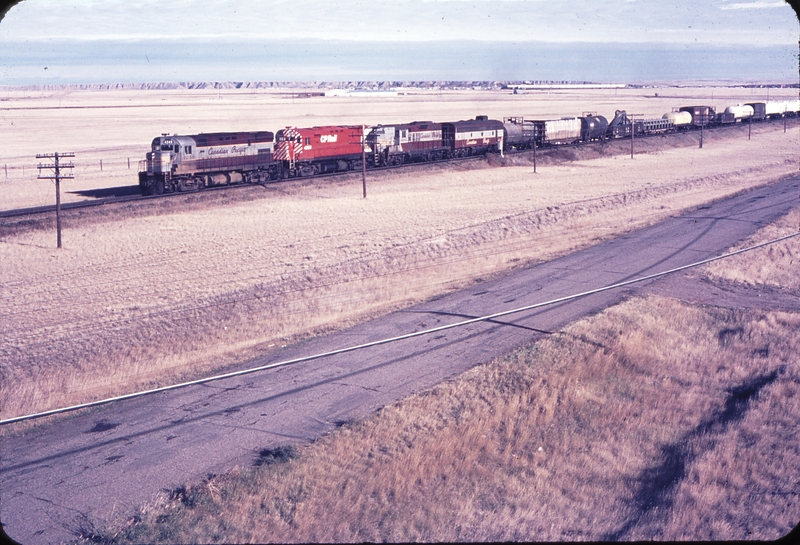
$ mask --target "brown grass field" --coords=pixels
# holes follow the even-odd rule
[[[0,220],[1,417],[6,418],[206,375],[307,336],[339,329],[525,264],[545,260],[652,223],[681,211],[798,172],[800,125],[793,120],[784,134],[782,124],[744,126],[706,133],[702,150],[694,133],[640,141],[634,160],[625,141],[542,155],[535,175],[529,156],[432,165],[369,176],[367,199],[361,199],[360,176],[256,186],[64,213],[64,250],[56,250],[53,217]],[[798,522],[798,450],[794,427],[799,418],[797,314],[694,306],[653,296],[630,301],[573,325],[550,338],[346,426],[308,446],[262,453],[261,465],[179,489],[146,507],[124,528],[99,528],[96,537],[142,542],[349,541],[396,540],[773,539]],[[638,90],[561,92],[521,95],[481,92],[417,93],[379,101],[347,98],[295,99],[253,92],[128,91],[75,93],[7,91],[0,143],[11,170],[2,183],[1,209],[53,203],[52,184],[35,181],[35,153],[76,151],[76,181],[65,183],[65,201],[90,198],[71,191],[135,184],[135,163],[159,132],[278,129],[283,126],[508,116],[559,117],[591,110],[610,117],[618,107],[655,117],[685,103],[729,104],[764,99],[756,89],[666,88]],[[777,286],[797,295],[797,239],[726,266],[710,266],[707,273],[733,281]],[[797,211],[757,236],[797,229]]]
[[[633,298],[490,364],[476,367],[454,380],[384,408],[370,418],[346,425],[311,445],[263,451],[255,466],[175,489],[143,508],[121,528],[85,528],[85,537],[118,543],[249,542],[688,540],[776,539],[800,522],[799,451],[795,429],[800,415],[800,315],[788,313],[692,306],[670,298]]]
[[[370,176],[367,200],[361,199],[359,176],[258,186],[64,213],[64,250],[56,251],[53,215],[0,221],[0,295],[5,303],[0,311],[3,418],[87,401],[207,374],[302,337],[344,327],[371,316],[414,303],[532,260],[543,260],[656,221],[673,213],[796,172],[798,125],[794,120],[785,134],[782,124],[757,125],[748,141],[746,126],[706,135],[704,149],[697,148],[697,134],[637,141],[638,154],[631,160],[626,141],[545,154],[535,175],[528,158],[512,157],[454,165],[433,165]],[[26,136],[15,142],[5,132],[0,137],[10,153],[34,153],[32,134],[38,134],[51,149],[66,149],[62,134],[49,131],[48,117],[61,116],[72,143],[108,141],[110,153],[125,149],[117,140],[140,134],[139,156],[152,135],[152,123],[130,118],[153,112],[173,112],[161,122],[182,130],[222,130],[222,121],[202,119],[200,112],[230,116],[228,129],[244,128],[236,111],[260,100],[266,110],[312,123],[351,122],[375,112],[380,105],[347,98],[299,100],[288,109],[288,99],[261,94],[232,93],[215,102],[213,96],[154,92],[149,103],[125,109],[126,102],[144,101],[144,92],[86,92],[64,96],[15,97],[7,116]],[[533,97],[481,92],[391,98],[392,117],[415,118],[414,108],[432,116],[437,104],[452,119],[513,110],[528,115],[574,111],[581,99],[602,112],[627,100],[632,110],[657,112],[714,92],[728,102],[736,100],[730,89],[672,89],[656,98],[628,91]],[[49,182],[10,180],[2,184],[7,208],[52,202],[37,192]],[[76,168],[76,186],[120,185],[121,180]],[[753,100],[752,89],[738,89],[738,100]],[[57,100],[88,108],[54,109]],[[99,123],[94,134],[84,124],[93,119]],[[125,183],[135,183],[135,176],[126,172]],[[89,198],[66,192],[73,199]]]

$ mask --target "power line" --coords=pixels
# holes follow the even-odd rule
[[[535,309],[626,286],[696,267],[715,261],[725,259],[733,256],[792,238],[800,235],[800,231],[788,235],[721,255],[653,274],[558,298],[543,302],[473,318],[454,323],[406,334],[316,354],[273,363],[261,366],[147,390],[132,393],[87,403],[1,420],[0,425],[43,417],[106,404],[142,396],[244,375],[275,368],[341,354],[439,332],[480,322],[488,321],[505,316]]]

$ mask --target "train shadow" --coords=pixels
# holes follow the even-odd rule
[[[70,191],[67,193],[75,194],[87,197],[100,198],[131,196],[140,194],[140,189],[138,185],[132,185],[130,186],[120,186],[114,187],[83,190]]]

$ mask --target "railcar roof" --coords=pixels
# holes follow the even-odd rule
[[[442,125],[453,125],[459,130],[489,130],[503,128],[503,122],[496,120],[463,120],[454,122],[442,123]]]
[[[270,142],[274,140],[274,133],[270,131],[257,131],[255,132],[229,132],[207,133],[202,133],[194,135],[180,135],[190,137],[196,140],[204,140],[218,142],[244,142],[249,141],[266,142]]]

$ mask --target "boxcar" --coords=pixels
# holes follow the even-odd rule
[[[565,117],[557,120],[536,120],[532,121],[535,127],[537,135],[541,135],[541,144],[569,144],[581,141],[581,120],[576,117]]]
[[[706,126],[715,122],[716,117],[714,108],[710,106],[688,106],[684,107],[680,107],[679,111],[688,112],[692,117],[692,125],[697,126]]]
[[[760,102],[754,103],[747,103],[745,104],[753,108],[753,114],[752,119],[755,121],[760,121],[766,119],[766,103]]]

